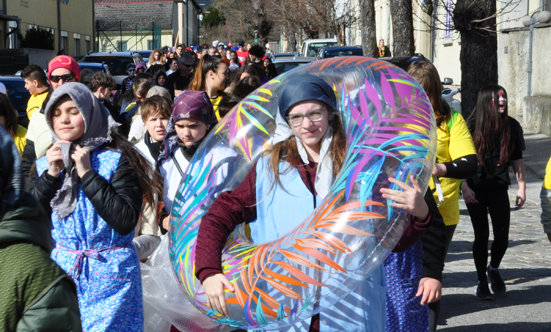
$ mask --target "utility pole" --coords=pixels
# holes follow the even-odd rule
[[[57,0],[57,11],[58,27],[57,31],[58,39],[58,52],[62,50],[62,45],[61,26],[61,4],[60,6],[61,0]],[[6,1],[8,0],[3,0]]]

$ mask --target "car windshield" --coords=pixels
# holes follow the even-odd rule
[[[310,62],[290,62],[284,63],[286,62],[282,62],[280,63],[274,63],[275,66],[278,74],[279,75],[296,68],[299,66],[305,65],[306,64]]]
[[[19,112],[26,112],[27,104],[30,97],[30,93],[25,88],[25,83],[23,79],[19,80],[3,80],[0,77],[0,81],[6,86],[7,93],[10,100],[15,109]]]
[[[99,72],[103,72],[104,70],[104,68],[103,67],[95,66],[88,66],[85,64],[80,63],[81,70],[82,69],[86,68],[92,70],[94,73]]]
[[[318,52],[320,48],[337,46],[337,42],[335,41],[330,41],[326,42],[310,43],[308,46],[308,50],[306,55],[305,56],[311,57],[315,57]]]
[[[346,50],[328,50],[324,51],[323,58],[327,58],[343,56],[349,56],[358,55],[362,56],[364,54],[363,53],[362,49],[350,49]]]
[[[110,70],[112,75],[127,75],[126,69],[127,63],[133,63],[132,57],[124,57],[102,56],[90,56],[84,58],[81,62],[103,63],[107,64]]]

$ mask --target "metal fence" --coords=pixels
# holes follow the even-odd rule
[[[152,21],[151,25],[151,29],[141,29],[136,26],[132,29],[128,29],[121,21],[118,29],[105,29],[100,23],[96,21],[97,46],[97,50],[104,51],[125,51],[147,49],[149,50],[161,48],[162,40],[161,42],[162,31],[161,26]]]

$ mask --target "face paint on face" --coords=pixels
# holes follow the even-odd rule
[[[500,91],[499,94],[499,100],[498,98],[499,104],[499,111],[500,113],[504,113],[506,109],[507,105],[507,98],[506,100],[504,91]]]

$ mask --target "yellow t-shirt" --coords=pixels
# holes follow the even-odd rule
[[[545,179],[544,177],[543,187],[546,189],[551,189],[551,158],[550,158],[547,164],[546,168]]]
[[[219,95],[218,97],[214,98],[210,98],[211,104],[212,102],[213,108],[218,122],[221,118],[219,112],[218,107],[223,97],[223,95]]]
[[[21,156],[26,145],[26,139],[27,129],[19,125],[18,126],[15,137],[13,137],[14,142]]]
[[[447,123],[443,123],[437,130],[437,150],[436,154],[438,163],[450,162],[459,158],[469,155],[476,154],[476,152],[471,135],[463,118],[460,114],[452,110],[452,115],[457,117],[450,131]],[[444,200],[440,206],[439,210],[447,226],[456,225],[459,221],[459,187],[462,180],[450,178],[442,177],[439,179],[441,184]],[[433,196],[438,203],[438,193],[434,191]],[[431,177],[430,187],[433,191],[435,187]]]
[[[45,91],[37,95],[32,95],[29,99],[26,111],[29,119],[30,120],[34,112],[42,107],[43,103],[45,99],[48,94],[48,89],[45,90]]]

